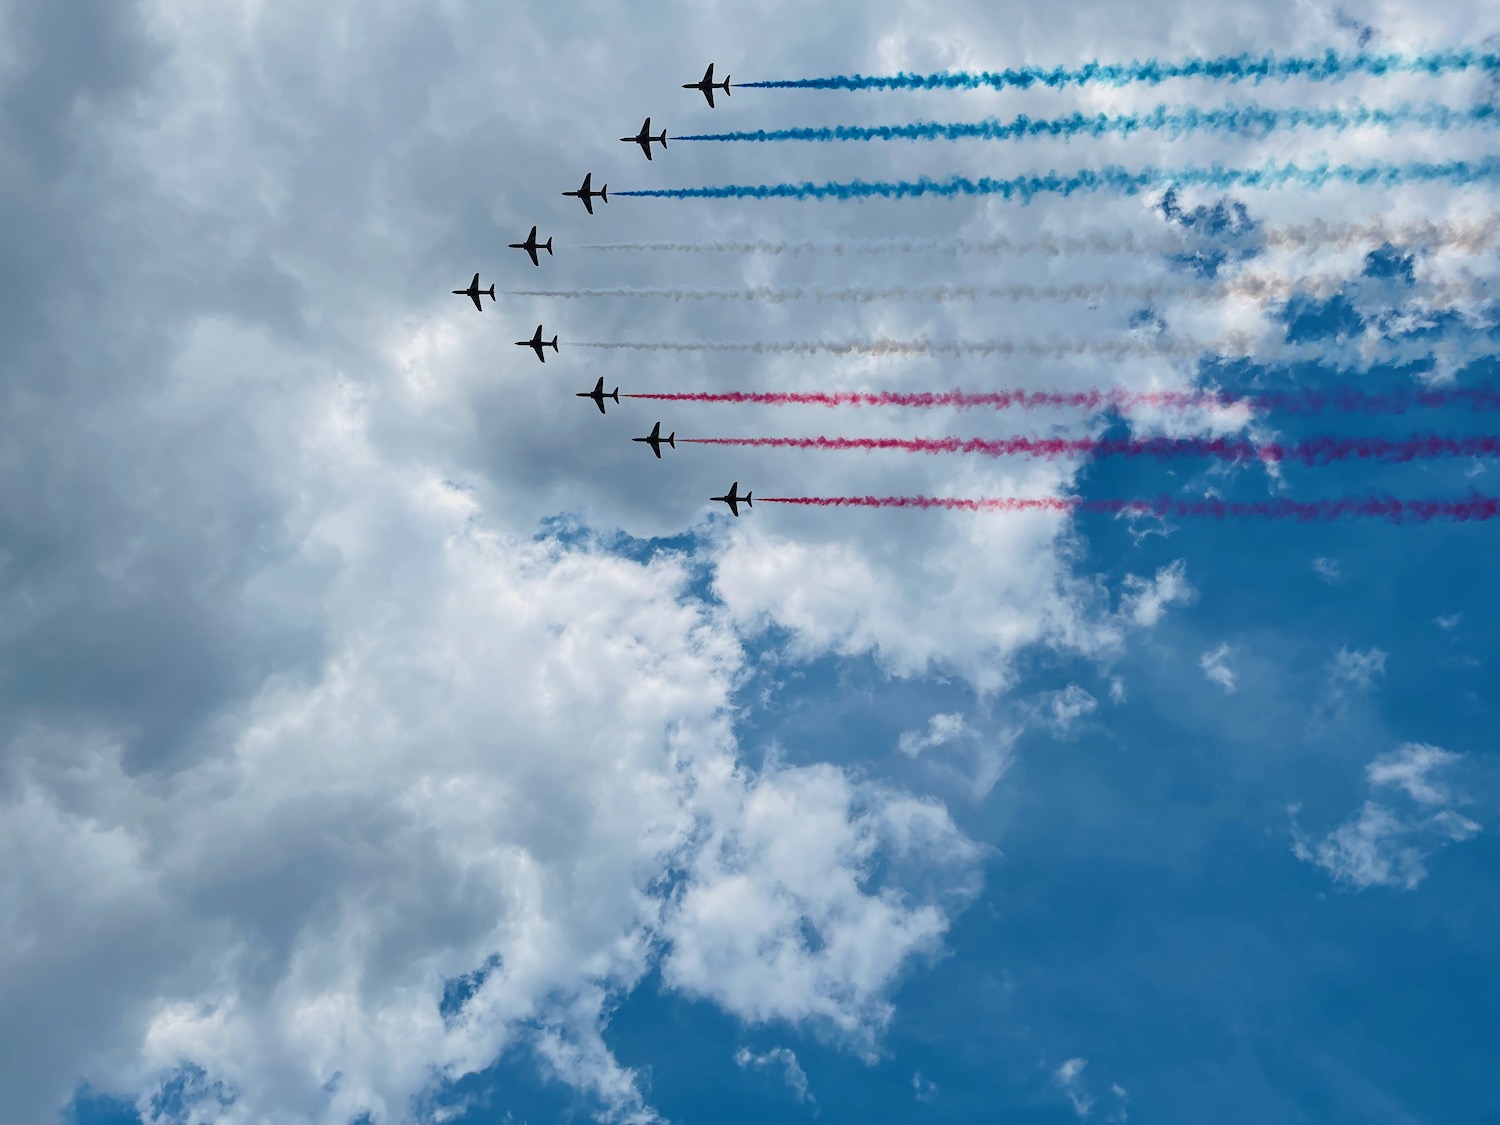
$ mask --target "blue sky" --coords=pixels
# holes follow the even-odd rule
[[[1373,491],[1420,499],[1494,492],[1494,466],[1472,459],[1277,467],[1116,459],[1057,461],[683,446],[656,461],[628,441],[658,420],[681,436],[1229,436],[1290,443],[1320,435],[1487,434],[1492,416],[1450,407],[1397,416],[855,410],[624,402],[603,418],[572,396],[598,378],[631,391],[1125,389],[1140,391],[1467,388],[1496,383],[1495,240],[1287,240],[1299,224],[1494,222],[1493,182],[1094,195],[1062,200],[670,201],[616,196],[633,188],[1259,163],[1481,160],[1496,152],[1490,128],[896,144],[674,144],[649,165],[617,140],[647,114],[674,133],[1258,104],[1279,109],[1493,103],[1494,77],[1479,71],[1237,86],[1197,78],[1147,87],[861,93],[739,90],[715,111],[678,87],[711,59],[740,80],[1336,49],[1411,52],[1485,46],[1500,29],[1487,5],[1158,4],[1130,15],[1100,4],[777,4],[750,9],[423,5],[103,3],[0,11],[0,260],[28,282],[0,312],[5,404],[0,419],[0,1003],[0,1099],[24,1125],[869,1121],[1494,1123],[1497,1010],[1494,523],[1269,522],[785,508],[763,503],[736,521],[705,502],[733,479],[760,495],[1329,497]],[[1156,301],[751,301],[511,297],[506,288],[1060,285],[1103,281],[1167,285]],[[844,356],[568,351],[568,341],[880,339],[1092,341],[1081,356]],[[589,251],[584,242],[879,239],[932,243],[916,252],[755,254]],[[1130,235],[1159,242],[1184,230],[1203,240],[1174,253],[948,254],[941,240]],[[1247,340],[1237,353],[1108,354],[1111,341]],[[613,196],[592,218],[557,194],[589,169]],[[564,342],[544,368],[512,344],[540,320]],[[557,247],[537,270],[507,246],[535,222]],[[476,270],[502,294],[480,314],[448,293]],[[1366,356],[1393,343],[1419,358],[1391,365]]]

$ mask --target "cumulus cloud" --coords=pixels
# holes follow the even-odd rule
[[[1196,594],[1186,577],[1186,560],[1178,560],[1158,570],[1153,580],[1147,580],[1133,575],[1126,577],[1125,586],[1128,592],[1122,600],[1121,612],[1141,627],[1155,627],[1169,606],[1189,603]]]
[[[1435,770],[1457,764],[1462,756],[1427,744],[1410,743],[1378,756],[1365,767],[1369,788],[1390,787],[1404,791],[1416,808],[1404,814],[1368,798],[1358,812],[1318,841],[1309,840],[1293,822],[1294,855],[1327,870],[1335,882],[1359,889],[1378,885],[1413,890],[1426,876],[1426,860],[1439,848],[1474,837],[1482,826],[1448,806],[1462,799],[1458,793],[1428,776]],[[1294,819],[1300,807],[1291,809]]]
[[[1233,693],[1237,690],[1235,673],[1228,666],[1226,661],[1230,651],[1229,643],[1225,642],[1215,649],[1203,653],[1200,658],[1199,665],[1205,676],[1209,681],[1222,687],[1226,693]]]
[[[1087,1060],[1080,1057],[1075,1057],[1067,1060],[1056,1069],[1053,1076],[1054,1084],[1065,1094],[1077,1115],[1081,1119],[1087,1117],[1094,1103],[1094,1099],[1085,1092],[1082,1078],[1082,1074],[1087,1064]]]
[[[814,1101],[809,1091],[808,1078],[792,1049],[778,1047],[758,1055],[741,1046],[733,1057],[740,1068],[780,1068],[785,1083],[799,1102]]]

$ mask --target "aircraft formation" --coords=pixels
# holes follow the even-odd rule
[[[667,149],[667,132],[665,127],[653,135],[649,115],[636,135],[620,137],[621,142],[639,145],[647,160],[653,159],[652,144]],[[709,108],[715,108],[715,91],[728,97],[730,89],[730,75],[719,82],[714,81],[714,64],[710,63],[699,83],[684,83],[682,88],[702,92]],[[590,171],[578,189],[559,193],[580,200],[588,214],[594,215],[594,202],[608,203],[608,184],[594,190]],[[508,248],[521,250],[528,255],[533,266],[540,266],[539,250],[553,256],[553,238],[538,241],[538,225],[533,225],[525,240],[508,244]],[[514,341],[515,346],[531,348],[540,362],[546,363],[545,349],[560,350],[556,333],[549,340],[544,338],[544,325],[538,324],[531,338]],[[662,458],[661,446],[677,449],[675,430],[663,438],[659,420],[649,434],[630,440],[648,445],[657,460]],[[619,386],[607,393],[604,388],[604,378],[600,377],[591,391],[576,392],[575,397],[591,399],[601,414],[607,414],[606,401],[620,402]],[[453,294],[470,298],[478,311],[483,311],[482,295],[495,301],[495,284],[481,290],[479,273],[475,273],[468,288],[453,290]],[[709,498],[727,505],[731,513],[738,517],[740,505],[751,506],[751,493],[739,495],[737,480],[725,494]]]

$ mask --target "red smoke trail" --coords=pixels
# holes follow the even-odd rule
[[[787,437],[679,438],[682,443],[746,447],[836,450],[897,450],[916,453],[972,453],[993,456],[1029,456],[1051,459],[1066,456],[1098,456],[1149,457],[1164,461],[1186,457],[1207,458],[1229,461],[1293,462],[1308,465],[1321,465],[1352,459],[1399,463],[1423,458],[1500,455],[1500,436],[1485,435],[1452,437],[1430,434],[1403,439],[1318,437],[1298,443],[1259,443],[1233,438],[1070,439],[1021,437],[1004,439]]]
[[[770,405],[879,406],[968,409],[978,407],[1009,409],[1079,408],[1092,410],[1149,407],[1183,410],[1198,408],[1223,409],[1244,406],[1256,412],[1312,413],[1325,412],[1364,413],[1404,413],[1407,409],[1462,406],[1474,411],[1500,411],[1500,388],[1433,390],[1401,389],[1389,392],[1369,392],[1346,386],[1323,391],[1274,392],[1242,396],[1225,393],[1185,392],[1136,392],[1120,389],[1061,392],[1006,390],[990,392],[951,391],[935,392],[757,392],[637,393],[623,397],[657,401]]]
[[[1137,515],[1181,518],[1290,520],[1301,523],[1331,522],[1343,518],[1372,518],[1394,523],[1426,523],[1434,520],[1487,521],[1500,517],[1500,497],[1472,493],[1464,500],[1402,500],[1384,494],[1309,501],[1282,499],[1248,502],[1213,499],[1186,500],[1166,495],[1138,500],[1066,498],[954,498],[919,496],[759,497],[758,502],[824,507],[907,508],[997,512],[1047,511]]]

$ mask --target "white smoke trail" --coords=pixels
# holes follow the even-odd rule
[[[1094,357],[1115,360],[1169,356],[1205,356],[1273,362],[1319,362],[1337,369],[1416,362],[1435,355],[1450,361],[1465,362],[1495,353],[1495,345],[1481,337],[1465,341],[1385,340],[1292,343],[1259,339],[1247,333],[1233,333],[1211,339],[1199,340],[1177,337],[1088,340],[1050,338],[1037,340],[935,341],[923,338],[904,340],[877,338],[867,340],[779,342],[581,342],[570,346],[607,350],[727,353],[893,357],[1018,357],[1052,359]]]
[[[1146,283],[1077,283],[1065,285],[982,285],[918,287],[896,286],[882,288],[758,287],[741,288],[637,287],[511,290],[506,294],[571,299],[596,298],[657,298],[678,301],[751,301],[776,304],[802,300],[865,303],[891,300],[931,303],[965,302],[988,299],[1023,301],[1125,300],[1152,301],[1165,297],[1212,301],[1240,297],[1264,304],[1286,301],[1295,294],[1325,300],[1351,285],[1380,290],[1397,289],[1405,302],[1418,300],[1441,308],[1461,301],[1487,299],[1493,287],[1489,279],[1468,277],[1460,280],[1418,284],[1413,290],[1404,281],[1336,276],[1285,277],[1272,274],[1248,274],[1215,284],[1187,282]]]
[[[1481,220],[1441,222],[1422,220],[1394,223],[1378,217],[1356,222],[1324,222],[1265,227],[1218,235],[1200,235],[1193,232],[1125,235],[1097,232],[1076,236],[1043,235],[1032,239],[1012,239],[1002,236],[987,240],[911,238],[883,238],[863,240],[793,241],[635,242],[585,244],[580,248],[609,251],[772,254],[878,254],[927,252],[954,255],[977,254],[1042,254],[1051,257],[1092,253],[1178,253],[1192,249],[1273,247],[1299,249],[1322,247],[1349,249],[1359,245],[1390,245],[1410,248],[1445,249],[1467,254],[1480,254],[1500,245],[1500,213],[1492,212]]]

